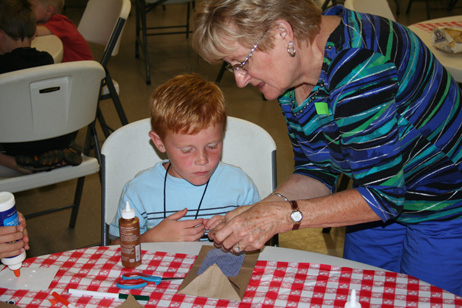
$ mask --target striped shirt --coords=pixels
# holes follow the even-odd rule
[[[385,18],[349,11],[340,5],[327,10],[324,15],[339,15],[343,20],[330,36],[326,45],[323,65],[319,81],[305,101],[297,106],[293,89],[280,96],[279,102],[286,120],[293,147],[295,160],[295,173],[313,177],[324,183],[333,191],[339,174],[343,173],[351,178],[355,187],[378,216],[384,221],[391,219],[406,224],[432,220],[445,220],[462,217],[462,127],[461,90],[453,79],[422,42],[406,27]]]

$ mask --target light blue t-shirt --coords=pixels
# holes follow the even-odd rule
[[[141,172],[124,186],[120,200],[117,214],[110,225],[109,230],[111,238],[119,238],[119,218],[128,200],[140,222],[140,234],[144,233],[158,224],[166,217],[187,207],[189,212],[181,220],[200,218],[210,218],[215,215],[223,215],[241,205],[248,205],[259,201],[260,197],[257,188],[249,176],[239,168],[228,164],[220,163],[210,179],[200,209],[198,207],[206,185],[195,186],[183,179],[167,175],[166,188],[166,211],[164,217],[164,180],[166,171],[163,165],[166,161],[157,163],[154,167]]]

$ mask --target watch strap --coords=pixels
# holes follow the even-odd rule
[[[296,200],[290,200],[289,203],[291,204],[292,212],[300,212],[300,210],[298,204]],[[301,222],[301,221],[297,222],[294,222],[292,230],[298,230],[300,226]]]

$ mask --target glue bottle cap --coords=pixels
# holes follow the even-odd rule
[[[359,302],[356,297],[356,291],[354,288],[351,293],[350,299],[351,300],[347,302],[344,307],[347,308],[361,308],[361,304]]]
[[[131,208],[129,203],[127,200],[126,204],[126,208],[123,210],[122,211],[122,218],[125,219],[133,219],[135,217],[135,213],[134,209]]]
[[[17,270],[13,270],[14,274],[16,277],[20,277],[20,269],[15,269]]]

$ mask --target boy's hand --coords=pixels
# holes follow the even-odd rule
[[[21,226],[2,226],[0,229],[0,258],[9,257],[18,255],[25,250],[24,248],[26,244],[23,238],[29,239],[25,235],[23,230],[26,230]]]
[[[218,225],[225,222],[225,217],[222,215],[216,215],[204,222],[204,223],[207,230],[211,230],[213,229]]]
[[[167,217],[155,227],[143,234],[141,237],[141,242],[155,242],[178,241],[198,241],[205,233],[204,219],[200,218],[201,219],[178,221],[187,214],[187,210],[186,208]]]

